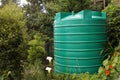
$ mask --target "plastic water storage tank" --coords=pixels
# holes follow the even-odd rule
[[[101,65],[103,60],[101,54],[100,56],[100,52],[104,49],[104,45],[106,42],[106,13],[97,11],[85,10],[82,11],[77,13],[71,12],[72,13],[64,12],[60,12],[56,14],[54,24],[54,59],[55,57],[54,64],[54,69],[55,73],[82,73],[84,72],[97,73],[98,69]]]

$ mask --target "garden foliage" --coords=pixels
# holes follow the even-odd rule
[[[0,75],[6,76],[6,77],[10,75],[16,80],[20,80],[21,79],[21,75],[23,68],[22,61],[23,63],[23,61],[26,57],[26,39],[27,41],[26,36],[27,38],[25,23],[24,14],[21,8],[18,8],[15,4],[11,3],[7,4],[4,7],[0,8]],[[7,75],[8,73],[9,75]]]
[[[35,34],[34,37],[34,39],[30,40],[28,43],[29,47],[28,52],[28,61],[33,64],[36,60],[42,61],[42,58],[45,56],[44,43],[41,38],[40,34]]]
[[[120,7],[116,2],[118,0],[112,0],[111,2],[103,11],[107,12],[107,25],[108,39],[112,47],[115,51],[108,58],[103,61],[103,65],[99,68],[98,74],[89,74],[88,72],[79,74],[71,74],[73,75],[65,74],[56,75],[50,74],[46,74],[45,67],[46,66],[50,66],[44,63],[46,58],[46,52],[44,48],[45,43],[45,40],[50,40],[50,44],[51,43],[53,42],[48,38],[49,36],[52,40],[53,34],[53,26],[54,16],[56,12],[60,12],[65,11],[69,12],[73,11],[77,12],[83,9],[94,9],[101,10],[101,5],[104,5],[100,3],[100,5],[96,6],[93,5],[94,0],[26,0],[30,2],[30,4],[24,7],[23,10],[15,5],[14,3],[9,3],[8,4],[9,0],[2,0],[3,4],[4,4],[0,9],[0,75],[6,80],[14,78],[14,80],[22,80],[22,73],[24,78],[23,80],[108,80],[112,79],[113,80],[117,79],[120,73],[120,56],[119,49],[115,50],[115,46],[117,46],[119,42],[120,36]],[[111,0],[106,0],[108,5],[109,1]],[[26,11],[26,17],[24,14]],[[27,34],[27,32],[29,34],[29,38]],[[16,0],[12,0],[10,1],[14,1]],[[23,74],[23,70],[24,68],[24,72]],[[27,27],[24,26],[26,25]],[[48,36],[43,36],[46,35]],[[29,62],[24,62],[27,61]],[[53,68],[52,71],[54,70]]]
[[[117,0],[113,0],[111,1],[112,3],[107,6],[103,11],[107,13],[107,27],[108,39],[110,43],[113,48],[117,46],[119,44],[120,36],[120,5],[115,1],[119,1]]]
[[[30,63],[25,64],[24,71],[24,76],[23,80],[47,80],[47,77],[44,72],[44,66],[42,65],[40,60],[36,60],[33,64],[28,64]],[[49,80],[49,79],[48,78],[48,80]]]

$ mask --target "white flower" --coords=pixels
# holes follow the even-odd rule
[[[49,56],[47,56],[46,61],[47,59],[50,63],[51,62],[53,58]]]
[[[46,69],[48,72],[49,74],[51,72],[52,68],[50,67],[46,67]]]

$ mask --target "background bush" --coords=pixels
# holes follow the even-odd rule
[[[26,58],[26,46],[27,40],[26,38],[27,36],[25,24],[24,14],[21,8],[18,8],[15,4],[11,3],[9,3],[7,4],[0,9],[0,75],[3,75],[3,73],[5,77],[8,77],[7,73],[8,74],[13,78],[16,80],[21,80],[22,76],[23,65],[22,64],[23,60],[27,59]]]
[[[112,3],[107,6],[103,11],[107,13],[107,26],[108,40],[113,48],[117,46],[119,42],[120,36],[120,6],[116,1],[118,0],[114,1],[116,0],[112,0]]]
[[[45,56],[44,42],[41,38],[41,35],[38,33],[37,32],[34,36],[34,38],[28,42],[29,47],[28,50],[28,61],[33,64],[36,60],[43,61],[43,59]]]

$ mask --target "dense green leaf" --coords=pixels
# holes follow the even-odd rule
[[[4,7],[0,8],[0,75],[4,75],[7,79],[8,76],[6,75],[11,71],[10,75],[14,78],[16,77],[17,80],[20,80],[22,77],[23,65],[22,61],[26,59],[26,45],[27,37],[26,39],[27,35],[26,30],[27,30],[25,26],[25,19],[22,17],[24,17],[24,13],[21,8],[17,7],[15,4],[10,2],[11,3],[6,4]],[[15,74],[14,75],[14,76],[11,75]]]

